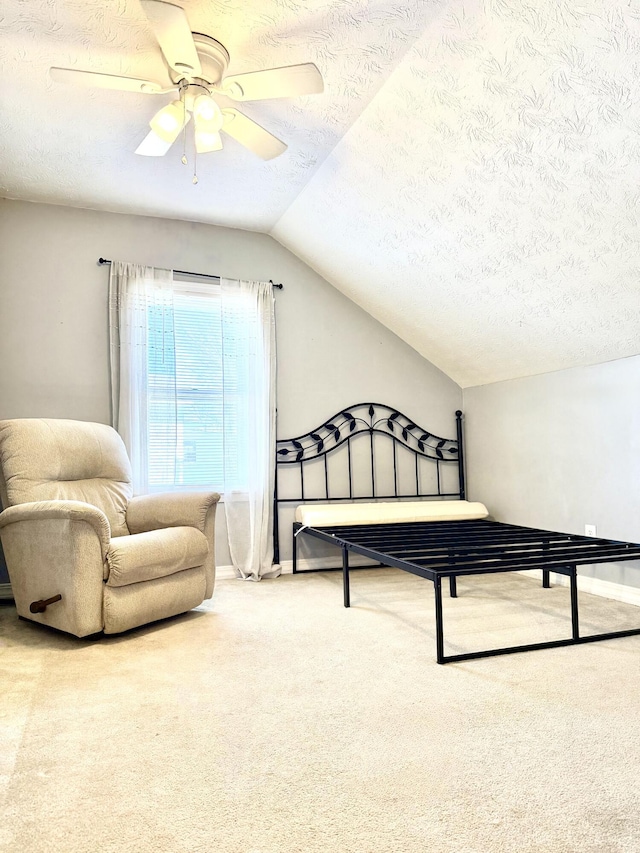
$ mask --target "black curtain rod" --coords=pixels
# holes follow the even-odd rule
[[[173,270],[174,273],[190,276],[194,276],[212,278],[219,278],[219,276],[214,276],[216,275],[180,270]],[[97,262],[101,265],[110,265],[113,261],[100,257]],[[275,283],[271,280],[268,282],[274,287],[279,289],[283,289],[283,283]]]

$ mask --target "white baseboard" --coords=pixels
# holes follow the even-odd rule
[[[233,565],[222,565],[220,566],[216,566],[216,572],[215,574],[216,580],[224,580],[237,579],[236,573]]]
[[[603,580],[595,577],[577,575],[577,582],[578,590],[590,594],[634,605],[640,606],[640,588]],[[569,580],[567,576],[550,572],[550,580],[552,585],[569,586]],[[530,570],[517,573],[541,583],[541,570]]]

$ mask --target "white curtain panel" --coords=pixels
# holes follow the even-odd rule
[[[281,567],[273,564],[273,499],[275,468],[275,377],[276,373],[274,297],[271,283],[220,279],[218,315],[212,310],[211,323],[220,323],[221,353],[213,357],[222,359],[222,413],[223,457],[221,483],[199,481],[192,488],[222,489],[231,558],[239,578],[256,581],[281,574]],[[172,271],[112,261],[109,288],[112,423],[124,440],[132,462],[134,493],[141,494],[158,489],[158,479],[166,490],[187,488],[176,466],[179,429],[176,328],[174,320],[185,305],[185,282],[174,282]],[[153,465],[150,465],[150,364],[153,364]],[[208,290],[209,285],[188,286],[195,298]],[[155,478],[150,485],[150,466]]]
[[[279,576],[282,567],[273,564],[273,500],[275,467],[276,371],[274,299],[272,285],[266,282],[229,280],[221,278],[224,386],[224,502],[231,558],[239,578],[256,581]],[[245,393],[237,394],[239,388],[245,389]]]
[[[134,493],[143,495],[149,491],[148,472],[148,386],[149,310],[154,307],[162,311],[165,326],[162,344],[172,345],[172,333],[173,271],[114,261],[111,265],[109,285],[110,341],[111,392],[112,398],[112,424],[122,437],[131,459]],[[174,381],[174,376],[168,375],[167,381]]]

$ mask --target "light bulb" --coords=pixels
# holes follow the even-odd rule
[[[212,132],[208,130],[204,131],[197,127],[196,126],[195,135],[195,143],[197,153],[204,153],[221,150],[223,146],[219,132]]]
[[[195,99],[193,107],[194,120],[198,126],[202,126],[204,131],[206,124],[206,130],[213,132],[217,131],[222,127],[223,117],[220,108],[214,99],[208,95],[200,95]]]
[[[175,100],[161,109],[149,122],[151,128],[157,135],[161,139],[169,143],[173,143],[179,134],[185,123],[185,112],[183,104],[179,100]]]

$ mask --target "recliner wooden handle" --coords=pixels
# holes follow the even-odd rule
[[[41,613],[46,610],[47,606],[61,600],[63,597],[59,594],[44,600],[39,600],[31,603],[29,608],[31,613]]]

